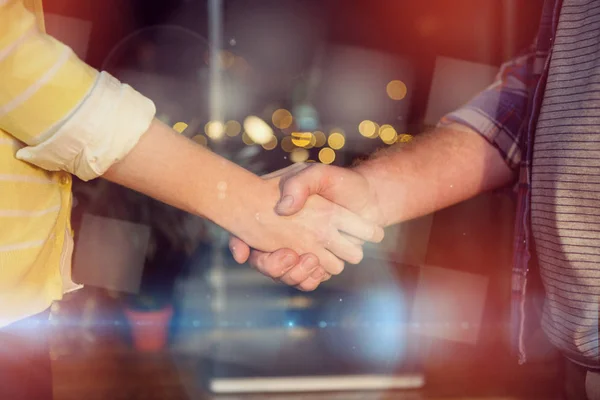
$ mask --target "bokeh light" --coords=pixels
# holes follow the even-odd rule
[[[291,152],[290,157],[291,161],[295,163],[298,163],[306,161],[309,157],[309,153],[308,150],[301,148],[296,148]]]
[[[328,141],[328,145],[333,149],[338,150],[344,147],[345,143],[345,139],[344,135],[339,132],[334,132],[329,135]]]
[[[177,123],[173,125],[173,129],[178,132],[181,133],[189,126],[186,123],[182,122],[177,122]]]
[[[270,141],[262,145],[262,147],[266,150],[272,150],[277,147],[278,141],[277,137],[273,135]]]
[[[200,134],[193,136],[192,139],[193,141],[203,146],[207,146],[207,139],[204,135]]]
[[[360,123],[358,128],[361,135],[368,138],[373,138],[377,137],[378,129],[378,128],[377,124],[372,121],[368,120],[365,120]]]
[[[274,126],[280,129],[285,129],[290,127],[293,121],[292,114],[288,110],[284,109],[279,109],[274,111],[272,117],[272,121]]]
[[[269,142],[273,136],[273,132],[270,126],[264,121],[258,117],[254,116],[248,116],[243,123],[244,130],[253,141],[258,144],[265,144]]]
[[[321,149],[318,156],[321,163],[326,164],[330,164],[334,162],[335,158],[335,151],[332,149],[327,147],[322,149]]]
[[[310,140],[309,144],[303,148],[310,149],[316,146],[316,139],[315,135],[311,133]]]
[[[254,145],[255,143],[245,131],[242,135],[242,140],[244,144],[249,145]]]
[[[382,141],[387,144],[392,144],[396,142],[397,138],[397,133],[395,129],[390,125],[383,125],[380,130],[379,135]]]
[[[234,120],[230,120],[225,123],[225,131],[226,135],[230,137],[234,137],[238,135],[241,131],[241,124],[238,122]]]
[[[386,90],[389,97],[394,100],[401,100],[405,97],[407,93],[407,88],[403,81],[397,80],[391,80],[387,85]]]
[[[281,146],[284,151],[289,153],[293,151],[295,147],[290,136],[285,136],[281,141]]]
[[[311,142],[313,139],[313,134],[310,132],[293,132],[291,135],[292,141],[295,146],[300,147],[306,148],[310,146]]]
[[[218,140],[219,139],[223,136],[224,132],[224,125],[222,122],[218,121],[209,121],[205,126],[205,132],[208,137],[214,140]]]
[[[397,142],[406,143],[407,143],[413,140],[413,136],[409,134],[403,134],[398,137]]]
[[[326,135],[321,131],[316,131],[314,132],[315,142],[315,147],[321,147],[325,145],[327,140]]]

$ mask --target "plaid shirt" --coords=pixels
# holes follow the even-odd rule
[[[440,125],[456,123],[468,126],[479,133],[498,149],[510,167],[519,170],[517,214],[515,225],[514,250],[512,272],[512,299],[513,343],[518,352],[520,364],[527,360],[526,346],[528,337],[539,325],[539,318],[531,319],[528,311],[536,308],[530,295],[531,281],[530,269],[536,266],[531,261],[535,251],[531,233],[530,216],[531,169],[533,154],[533,141],[546,83],[552,46],[562,1],[558,0],[545,0],[538,34],[535,42],[526,53],[508,62],[502,66],[495,82],[463,107],[447,115],[441,120]]]

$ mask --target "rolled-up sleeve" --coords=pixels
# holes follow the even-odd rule
[[[535,52],[527,53],[504,64],[497,76],[495,82],[460,108],[444,116],[438,126],[448,126],[454,124],[466,126],[482,135],[488,142],[497,148],[509,167],[516,169],[521,161],[522,153],[521,146],[529,95],[536,80],[532,78],[532,68],[536,58]]]
[[[103,174],[112,164],[121,159],[136,145],[140,137],[148,128],[155,114],[155,106],[151,101],[130,87],[104,72],[100,73],[80,60],[70,48],[40,31],[33,15],[19,0],[0,3],[0,128],[28,145],[17,152],[17,158],[51,171],[63,170],[76,175],[84,180],[90,180]]]

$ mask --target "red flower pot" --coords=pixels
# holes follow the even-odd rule
[[[162,350],[166,345],[168,333],[168,328],[173,312],[172,306],[168,306],[162,309],[151,311],[144,311],[129,309],[125,309],[125,314],[130,323],[132,336],[135,349],[142,352],[154,352]]]

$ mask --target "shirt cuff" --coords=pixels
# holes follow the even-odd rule
[[[499,151],[507,165],[512,169],[517,169],[520,164],[522,150],[520,146],[523,120],[517,109],[503,98],[506,94],[492,89],[488,89],[479,94],[466,105],[444,116],[437,126],[445,127],[454,124],[463,125],[477,132]]]
[[[37,145],[23,148],[16,153],[17,158],[51,171],[63,170],[78,176],[82,180],[87,181],[102,175],[115,163],[127,155],[150,126],[156,111],[154,103],[127,84],[123,84],[106,72],[101,72],[95,85],[88,96],[73,114],[51,137]]]

